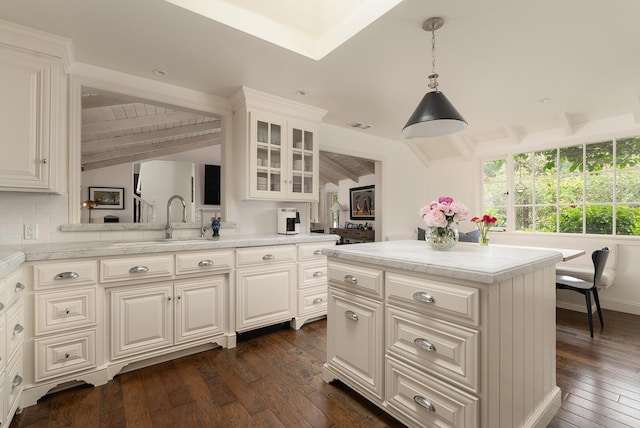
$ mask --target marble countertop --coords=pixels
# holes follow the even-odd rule
[[[171,239],[154,239],[138,241],[99,241],[77,242],[58,242],[43,244],[34,244],[21,246],[0,247],[0,277],[2,277],[3,266],[10,263],[18,265],[24,261],[36,261],[88,257],[94,257],[135,254],[199,250],[226,248],[236,248],[275,245],[282,245],[311,242],[334,241],[339,240],[339,236],[335,235],[319,233],[315,234],[281,235],[232,235],[215,238]],[[16,257],[19,262],[15,262]]]
[[[373,264],[382,267],[394,268],[484,283],[493,283],[509,279],[515,276],[532,271],[544,266],[553,265],[562,260],[562,252],[553,250],[503,246],[482,246],[475,243],[460,243],[450,251],[434,251],[423,241],[415,241],[392,241],[346,245],[324,248],[322,253],[339,261]]]

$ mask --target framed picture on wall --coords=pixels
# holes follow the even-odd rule
[[[360,187],[349,189],[350,195],[350,220],[375,220],[375,186],[373,185]]]
[[[95,209],[124,210],[124,188],[102,187],[89,187],[89,200],[95,201],[96,203]]]

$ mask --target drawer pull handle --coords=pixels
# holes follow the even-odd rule
[[[345,316],[349,319],[353,320],[354,321],[358,321],[358,315],[354,312],[350,310],[346,310],[348,311],[345,311]]]
[[[344,276],[344,281],[351,284],[357,284],[358,280],[357,279],[354,275],[348,274]]]
[[[129,269],[129,273],[145,273],[149,271],[149,269],[147,266],[141,265],[136,265],[138,266],[133,266],[133,267]]]
[[[263,260],[266,261],[274,260],[275,258],[276,257],[272,254],[267,254],[263,256]]]
[[[76,279],[80,277],[80,275],[76,272],[64,272],[57,274],[54,278],[54,280]],[[18,285],[17,283],[16,286],[16,290],[17,292]]]
[[[417,292],[413,294],[413,298],[414,300],[426,303],[434,303],[435,299],[429,293],[425,292]]]
[[[209,259],[204,259],[206,260],[201,260],[198,264],[198,266],[202,267],[211,266],[214,264],[214,261]]]
[[[313,299],[313,304],[317,304],[323,302],[324,300],[324,299],[320,297]],[[357,318],[357,315],[356,316]]]
[[[318,249],[313,252],[314,253],[312,254],[317,256],[322,255],[322,251],[319,249]]]
[[[321,277],[323,276],[323,272],[321,271],[316,271],[313,273],[313,277]]]
[[[427,399],[421,396],[414,396],[414,401],[419,405],[428,410],[432,412],[436,412],[436,410],[433,404]]]
[[[25,289],[25,285],[20,282],[17,282],[15,286],[15,292],[17,292],[21,291]]]
[[[414,344],[427,351],[434,352],[436,351],[436,346],[431,343],[425,339],[423,338],[417,338],[414,340]]]
[[[13,380],[12,385],[12,389],[14,389],[22,384],[23,380],[23,378],[19,375],[16,374],[16,375]]]
[[[66,315],[70,314],[70,309],[65,309],[65,314],[68,314]]]
[[[65,353],[65,359],[71,358],[70,357],[70,353]]]
[[[24,331],[24,327],[20,324],[16,324],[13,330],[13,334],[16,335],[17,335],[23,332]]]

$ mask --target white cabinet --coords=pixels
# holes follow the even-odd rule
[[[325,316],[327,312],[327,304],[328,300],[327,287],[327,264],[326,257],[322,253],[322,248],[335,245],[335,241],[327,241],[323,242],[303,243],[297,245],[297,261],[298,259],[296,298],[296,314],[294,319],[291,323],[292,328],[299,329],[307,321]]]
[[[60,175],[64,174],[64,160],[58,147],[60,136],[66,132],[66,80],[61,59],[35,51],[30,43],[28,48],[10,46],[15,42],[20,41],[20,37],[6,37],[12,31],[0,22],[0,94],[0,146],[3,154],[0,158],[0,190],[11,191],[61,192],[63,179]]]
[[[319,122],[326,112],[322,110],[278,98],[246,88],[244,88],[232,97],[235,112],[234,117],[234,133],[237,164],[237,182],[238,196],[242,199],[301,201],[318,201],[319,155]]]
[[[236,273],[236,331],[240,332],[291,320],[295,315],[295,269],[296,251],[294,245],[281,245],[238,249],[236,253],[237,268]]]
[[[220,276],[209,278],[180,281],[175,283],[175,340],[176,344],[207,337],[212,337],[225,333],[226,298],[225,285],[225,278]]]
[[[133,286],[111,292],[111,358],[115,359],[137,354],[173,345],[173,305],[172,301],[173,287],[170,283],[153,286]]]
[[[25,322],[24,299],[23,295],[26,289],[22,269],[18,268],[0,280],[0,402],[0,411],[0,420],[3,426],[8,426],[17,410],[21,405],[21,398],[24,386],[24,377],[23,346],[26,326]]]

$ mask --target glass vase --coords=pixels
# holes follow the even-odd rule
[[[457,226],[451,225],[447,227],[430,227],[425,236],[426,243],[434,250],[441,251],[446,251],[452,249],[458,242],[459,236]]]
[[[483,245],[487,245],[489,244],[489,240],[487,236],[481,236],[480,239],[480,244]]]

